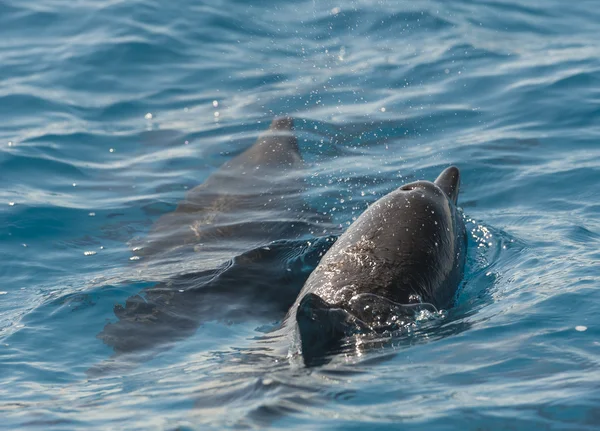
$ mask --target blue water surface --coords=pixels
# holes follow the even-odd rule
[[[597,1],[516,0],[330,1],[241,1],[0,0],[0,428],[58,430],[126,429],[131,430],[316,429],[365,430],[591,430],[600,428],[600,10]],[[467,272],[454,306],[440,324],[423,326],[386,348],[335,357],[326,365],[312,368],[268,354],[258,341],[281,320],[207,321],[193,335],[119,373],[91,375],[89,369],[110,359],[113,351],[97,337],[105,324],[116,320],[113,308],[152,283],[156,276],[131,254],[132,241],[145,237],[158,217],[173,210],[185,192],[248,147],[278,114],[294,117],[306,168],[304,199],[342,229],[379,197],[414,178],[434,179],[442,168],[455,163],[462,171],[461,203],[470,234]],[[176,262],[164,267],[172,275],[182,270]]]

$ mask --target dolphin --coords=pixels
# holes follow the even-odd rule
[[[309,209],[302,197],[303,185],[300,171],[303,164],[293,132],[293,119],[285,117],[274,119],[268,131],[260,136],[254,145],[225,164],[198,186],[191,190],[173,212],[165,214],[156,221],[138,255],[147,261],[145,270],[150,271],[158,263],[171,262],[175,272],[166,279],[128,298],[124,305],[118,304],[113,308],[118,321],[108,323],[98,337],[111,347],[117,355],[135,353],[166,345],[194,333],[202,321],[219,320],[233,322],[252,317],[274,321],[282,318],[293,302],[310,272],[332,242],[314,240],[311,248],[305,247],[304,237],[331,227],[326,218]]]
[[[299,339],[299,346],[306,365],[316,364],[323,356],[339,347],[343,341],[352,335],[388,331],[408,322],[421,310],[433,311],[451,306],[464,271],[467,243],[466,231],[462,215],[457,209],[460,175],[457,167],[449,167],[442,172],[434,182],[419,181],[404,185],[373,203],[340,237],[324,256],[316,268],[310,275],[283,322]]]
[[[310,231],[315,227],[311,224],[318,221],[318,216],[309,211],[301,196],[304,189],[301,179],[303,163],[293,131],[293,120],[287,116],[273,120],[268,131],[262,134],[250,148],[226,163],[202,183],[188,192],[184,200],[180,202],[175,210],[160,217],[154,224],[144,243],[136,248],[139,256],[159,258],[175,254],[178,258],[187,252],[202,253],[201,263],[194,254],[194,265],[203,264],[211,267],[228,259],[233,254],[241,254],[256,246],[285,237],[291,221],[295,222],[296,230]]]

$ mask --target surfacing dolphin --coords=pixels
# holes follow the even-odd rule
[[[357,219],[329,250],[309,277],[286,318],[284,328],[289,326],[298,338],[305,365],[317,364],[326,354],[339,348],[344,339],[359,334],[393,331],[413,319],[420,310],[432,311],[450,306],[463,275],[466,254],[467,240],[463,217],[456,207],[459,190],[459,170],[455,167],[449,167],[441,173],[435,182],[419,181],[404,185],[375,202]]]
[[[308,210],[302,196],[303,187],[300,169],[303,163],[292,131],[293,121],[289,118],[280,118],[273,121],[268,131],[259,137],[254,145],[225,164],[202,184],[191,190],[174,211],[163,216],[155,223],[144,246],[138,252],[148,264],[148,270],[158,263],[170,261],[176,272],[165,280],[127,299],[125,306],[115,305],[114,312],[119,321],[107,324],[98,337],[113,348],[116,354],[134,353],[170,343],[193,334],[202,321],[221,320],[232,322],[254,317],[273,322],[282,318],[293,302],[310,271],[318,262],[319,256],[328,249],[330,242],[320,241],[310,249],[298,250],[299,237],[320,234],[328,227],[327,220]]]

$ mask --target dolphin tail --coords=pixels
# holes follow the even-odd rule
[[[458,168],[453,166],[447,168],[439,175],[435,181],[435,184],[441,188],[445,192],[452,202],[456,205],[459,193],[460,183],[460,172]]]

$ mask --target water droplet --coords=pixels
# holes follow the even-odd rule
[[[216,118],[220,116],[220,114],[217,110],[215,113],[214,111],[214,117]]]
[[[331,9],[331,13],[334,15],[336,15],[340,13],[341,12],[341,8],[339,7],[335,7]]]
[[[382,112],[386,112],[386,108],[385,107],[381,107],[380,110]]]
[[[215,108],[219,106],[219,102],[217,100],[213,100],[212,104]]]
[[[151,113],[146,113],[145,115],[145,119],[148,120],[154,119],[153,118],[153,114]]]
[[[113,153],[115,151],[113,150],[115,149],[111,148],[110,147],[109,152]]]
[[[77,183],[73,183],[72,186],[75,187],[77,186]]]

